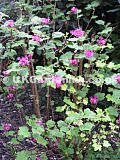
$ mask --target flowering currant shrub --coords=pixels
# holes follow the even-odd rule
[[[2,79],[0,89],[7,101],[18,108],[18,112],[24,105],[19,101],[23,92],[31,90],[29,94],[32,95],[33,111],[31,107],[33,115],[25,115],[25,123],[17,127],[17,131],[14,131],[11,123],[1,123],[1,129],[4,134],[10,137],[10,146],[15,149],[12,153],[13,158],[17,160],[26,160],[30,159],[35,160],[52,160],[56,159],[71,160],[86,160],[109,159],[116,159],[120,157],[119,144],[119,133],[120,119],[119,115],[120,95],[120,64],[116,63],[109,58],[109,54],[114,47],[111,38],[113,30],[112,25],[100,19],[95,14],[95,10],[101,4],[97,1],[94,1],[83,8],[77,7],[70,1],[66,10],[62,9],[57,1],[45,1],[43,4],[41,1],[29,2],[22,0],[14,4],[20,14],[14,19],[5,14],[1,13],[0,24],[1,37],[0,50],[2,64],[6,64],[2,68],[1,75]],[[40,101],[43,96],[42,92],[38,92],[41,88],[46,91],[44,112]],[[60,103],[53,101],[53,92],[58,95],[61,100]],[[27,148],[29,147],[17,147],[23,143],[29,143],[35,147]],[[84,21],[87,12],[90,13],[89,21],[85,22]],[[58,115],[59,119],[54,117]],[[113,153],[115,149],[115,155]]]

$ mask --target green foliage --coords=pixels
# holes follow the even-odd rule
[[[100,0],[86,0],[80,3],[69,1],[34,1],[27,1],[23,0],[15,3],[14,6],[18,13],[14,18],[16,19],[13,27],[6,26],[4,19],[8,19],[10,17],[2,13],[2,17],[0,17],[0,36],[1,41],[0,46],[0,66],[2,62],[10,61],[8,65],[4,67],[11,74],[3,77],[1,89],[7,94],[10,92],[8,87],[16,84],[17,90],[11,92],[15,95],[13,103],[19,110],[24,108],[23,106],[17,99],[22,90],[21,86],[25,83],[29,83],[28,86],[31,86],[30,79],[30,75],[34,75],[35,80],[40,82],[36,84],[41,88],[47,88],[47,93],[44,113],[42,115],[41,119],[37,119],[35,116],[26,117],[26,125],[19,127],[17,135],[14,131],[5,132],[5,135],[11,137],[11,142],[15,147],[24,140],[30,142],[33,137],[35,141],[32,142],[37,149],[37,154],[35,151],[19,150],[16,151],[16,160],[26,160],[30,159],[35,160],[38,152],[40,155],[41,159],[46,160],[55,153],[62,159],[67,160],[77,159],[82,160],[115,159],[119,158],[119,144],[114,140],[119,134],[119,128],[116,119],[118,122],[120,99],[120,82],[116,80],[115,76],[119,76],[120,69],[119,60],[115,60],[117,56],[112,57],[112,53],[116,55],[116,45],[118,48],[119,40],[118,36],[113,34],[114,28],[115,30],[114,24],[107,22],[102,16],[96,15],[98,10],[107,5],[108,2],[103,2]],[[50,94],[51,90],[58,93],[62,101],[60,104],[52,105]],[[21,61],[16,58],[22,57],[29,53],[33,55],[32,59],[27,58],[29,64],[25,65],[20,64]],[[28,82],[13,83],[13,78],[19,76],[19,78],[29,78]],[[75,33],[74,29],[80,29],[81,26],[84,32],[83,36],[79,35],[78,30]],[[47,24],[43,24],[43,18],[49,17],[51,21]],[[71,8],[74,6],[78,6],[77,13],[72,13]],[[108,13],[117,12],[120,10],[116,8],[108,10]],[[97,96],[97,102],[92,102],[90,96]],[[56,119],[53,112],[55,109],[60,118]],[[93,51],[93,57],[86,56],[86,51],[92,53]],[[102,44],[98,43],[101,37],[103,37]],[[73,60],[77,60],[76,64],[70,62]],[[33,36],[37,35],[37,40],[34,40]],[[53,76],[58,76],[54,81]],[[36,92],[36,87],[31,88]],[[34,74],[33,65],[36,69]],[[43,124],[37,123],[40,120]],[[36,96],[32,95],[35,100]],[[43,83],[39,81],[43,79]],[[41,92],[39,96],[43,96]],[[74,32],[75,35],[70,34]],[[116,154],[113,153],[114,149]],[[46,113],[48,117],[46,119]],[[113,143],[115,147],[112,146]]]
[[[36,156],[34,151],[30,152],[31,151],[24,151],[26,150],[18,152],[17,151],[17,155],[16,160],[20,160],[21,159],[26,160],[31,159],[32,160],[36,160]]]
[[[30,137],[30,132],[29,132],[27,127],[25,126],[21,127],[20,126],[18,133],[18,135],[23,137],[24,138]]]

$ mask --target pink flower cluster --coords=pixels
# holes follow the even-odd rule
[[[32,40],[36,42],[41,42],[42,40],[40,36],[35,34],[35,35],[32,36]]]
[[[38,83],[43,84],[45,81],[43,78],[39,80],[38,79]]]
[[[7,96],[8,99],[11,100],[14,98],[14,94],[13,93],[9,93]]]
[[[12,85],[10,86],[8,86],[8,90],[12,92],[14,92],[16,90],[16,86]]]
[[[36,160],[41,160],[41,158],[39,157],[37,157]]]
[[[28,59],[32,59],[33,55],[30,53],[27,54]]]
[[[4,76],[9,76],[10,74],[10,72],[8,71],[4,71],[2,72]]]
[[[74,66],[78,64],[78,59],[74,58],[75,59],[69,59],[70,64]]]
[[[71,30],[70,33],[74,36],[78,38],[80,38],[84,36],[85,32],[80,28],[80,29]]]
[[[3,123],[2,125],[3,129],[5,132],[10,130],[12,126],[10,123]]]
[[[30,63],[29,59],[31,59],[31,57],[29,58],[30,57],[26,55],[23,57],[18,57],[17,59],[19,62],[20,66],[29,66]]]
[[[71,8],[71,13],[76,14],[78,12],[78,8],[74,7]]]
[[[26,88],[23,84],[22,87],[22,91],[25,91]]]
[[[8,20],[6,21],[7,27],[14,27],[14,21],[12,20]]]
[[[115,78],[115,79],[119,85],[120,83],[120,75],[117,75]]]
[[[62,84],[62,79],[59,75],[55,75],[53,76],[52,77],[52,81],[56,86],[56,88],[60,88]]]
[[[91,104],[96,105],[98,102],[98,97],[96,96],[90,96],[90,100]]]
[[[95,53],[91,50],[85,50],[85,54],[86,58],[92,58],[94,54]]]
[[[120,125],[120,116],[118,120],[117,119],[117,124]]]
[[[102,38],[104,37],[99,37],[98,41],[97,39],[97,44],[102,46],[106,44],[106,39]]]
[[[54,47],[53,49],[55,52],[59,50],[57,47]]]
[[[14,98],[14,94],[13,94],[16,90],[16,86],[12,85],[7,87],[9,92],[7,96],[8,99],[11,100]]]
[[[42,126],[43,126],[43,124],[42,120],[38,120],[36,123],[37,125]]]
[[[41,20],[42,24],[46,24],[46,25],[50,23],[50,18],[42,18],[42,22]]]
[[[37,143],[37,139],[33,138],[32,137],[32,142]]]

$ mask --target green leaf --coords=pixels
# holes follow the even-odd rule
[[[2,43],[0,43],[0,49],[4,48],[3,47]]]
[[[61,56],[60,55],[60,59],[65,61],[66,60],[71,59],[73,54],[72,52],[67,52]]]
[[[99,60],[97,61],[96,62],[96,66],[102,68],[104,68],[106,65],[106,63],[102,62]]]
[[[68,41],[75,42],[79,40],[79,38],[69,38]]]
[[[50,86],[55,89],[56,87],[55,83],[51,82],[53,81],[48,81],[47,84],[47,86]]]
[[[111,69],[114,67],[114,63],[112,62],[111,62],[106,66]]]
[[[19,141],[18,143],[17,138],[12,138],[11,141],[13,144],[19,144]]]
[[[65,84],[64,83],[61,87],[61,90],[66,91],[68,86]]]
[[[104,25],[106,23],[102,20],[97,20],[96,23],[100,25]]]
[[[62,47],[63,44],[60,40],[56,39],[53,41],[56,45],[56,46],[61,47]]]
[[[53,128],[55,126],[55,122],[53,120],[49,120],[49,122],[48,120],[46,124],[48,128]]]
[[[106,109],[107,113],[111,116],[118,117],[118,113],[116,108],[111,106],[110,107]]]
[[[18,103],[14,104],[16,105],[16,107],[20,109],[21,108],[23,108],[23,105]]]
[[[113,99],[112,95],[110,94],[108,94],[106,95],[107,101],[112,101]]]
[[[80,130],[83,131],[90,131],[94,125],[95,124],[89,123],[91,122],[88,122],[84,123],[84,124],[80,126]]]
[[[54,59],[55,57],[55,55],[53,51],[47,50],[46,51],[45,56],[46,54],[46,59],[50,59],[48,58]]]
[[[15,132],[13,131],[8,131],[10,132],[6,132],[5,135],[8,136],[13,136]]]
[[[53,38],[60,38],[64,36],[64,33],[60,32],[54,32],[52,35]]]
[[[13,58],[13,56],[17,55],[17,52],[14,50],[10,50],[12,51],[6,51],[2,57],[2,58],[11,57]]]
[[[60,106],[56,107],[56,112],[63,112],[66,108],[66,106]]]
[[[94,15],[93,17],[92,15],[92,19],[95,19],[99,16]]]
[[[102,31],[101,34],[107,34],[111,32],[112,31],[112,27],[108,27]]]
[[[103,141],[103,146],[107,148],[111,146],[111,144],[106,140]]]
[[[100,144],[95,143],[92,145],[94,149],[94,151],[99,151],[97,150],[101,151],[102,147],[102,145]]]
[[[69,132],[69,130],[68,126],[61,126],[60,129],[61,132],[66,132],[64,133]]]
[[[85,98],[87,94],[89,89],[87,87],[83,87],[78,93],[80,97],[84,98],[84,96]]]
[[[39,135],[33,137],[37,140],[37,143],[42,144],[40,145],[46,146],[48,142],[41,136]]]
[[[27,159],[31,156],[29,151],[20,151],[22,152],[17,152],[17,155],[16,160],[29,160]]]
[[[23,136],[25,138],[30,137],[30,133],[27,127],[25,126],[21,127],[20,126],[18,133],[19,136]]]
[[[92,1],[92,3],[87,5],[88,6],[84,9],[89,10],[90,10],[95,8],[99,6],[101,1],[99,0],[96,0]]]
[[[65,120],[65,122],[69,123],[78,122],[82,116],[81,112],[80,114],[78,113],[70,113],[70,114]]]
[[[47,154],[42,152],[40,155],[41,160],[48,160],[47,156],[45,155]]]
[[[105,99],[105,93],[99,93],[101,92],[95,94],[101,102],[103,100]]]
[[[66,72],[60,69],[56,72],[56,75],[60,75],[58,76],[63,77],[66,75]]]
[[[18,37],[23,38],[31,38],[32,36],[27,33],[23,32],[19,32],[18,35]]]
[[[57,122],[59,128],[60,127],[61,128],[63,126],[67,126],[67,124],[63,121],[61,120]]]
[[[76,109],[78,107],[74,104],[76,103],[71,102],[69,98],[68,97],[64,97],[64,102],[68,105],[73,109]]]
[[[12,44],[12,48],[24,45],[24,43],[25,45],[24,40],[21,40],[17,41]]]
[[[88,108],[84,110],[84,118],[90,119],[94,118],[96,114]]]
[[[55,140],[55,138],[60,137],[58,138],[62,138],[64,133],[62,132],[60,132],[60,130],[56,128],[54,130],[50,130],[50,132],[51,138]]]
[[[74,94],[76,91],[77,90],[73,87],[75,86],[70,86],[69,91],[70,93]]]

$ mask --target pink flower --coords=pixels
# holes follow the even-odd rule
[[[3,129],[5,132],[10,130],[12,125],[8,123],[3,123],[5,124],[2,124]]]
[[[32,142],[37,143],[37,140],[34,138],[32,138]]]
[[[9,76],[10,74],[10,72],[8,71],[4,71],[2,72],[4,76]]]
[[[39,81],[38,79],[38,83],[42,84],[46,81],[44,79],[40,79]]]
[[[11,100],[11,99],[15,98],[14,97],[13,93],[9,93],[7,96],[7,98]]]
[[[42,126],[43,126],[43,124],[42,120],[38,120],[36,123],[37,125]]]
[[[98,103],[98,97],[96,96],[91,96],[90,99],[91,104],[95,104],[94,105]]]
[[[32,59],[33,55],[31,54],[29,54],[27,55],[28,59]]]
[[[120,83],[120,75],[117,75],[115,78],[115,79],[119,85]]]
[[[71,13],[76,14],[78,12],[78,8],[74,7],[71,8]]]
[[[52,77],[52,81],[56,86],[56,88],[60,88],[62,84],[62,80],[60,76],[56,75]]]
[[[120,116],[118,120],[117,119],[117,124],[120,125]]]
[[[41,158],[39,157],[37,157],[36,160],[41,160]]]
[[[37,35],[33,35],[32,38],[33,41],[37,42],[41,42],[42,41],[41,37]]]
[[[53,48],[54,51],[58,51],[59,49],[56,47]]]
[[[22,86],[22,90],[25,91],[26,88],[23,84]]]
[[[95,53],[91,50],[85,50],[85,54],[86,58],[92,58],[94,54]]]
[[[97,41],[98,45],[101,45],[102,46],[106,44],[106,39],[102,38],[104,37],[99,37],[99,39]]]
[[[15,91],[16,90],[16,86],[12,86],[14,85],[8,87],[9,92],[10,91]]]
[[[69,60],[70,64],[74,66],[78,64],[78,60],[75,58],[73,59],[71,59]]]
[[[47,25],[48,24],[50,23],[50,18],[42,18],[42,22],[41,20],[42,23]]]
[[[29,62],[30,63],[28,58],[26,54],[26,56],[20,58],[19,56],[17,59],[19,62],[20,66],[29,66]]]
[[[14,21],[12,20],[7,20],[6,23],[7,23],[7,27],[14,27]]]
[[[70,32],[72,35],[78,38],[80,38],[84,36],[85,32],[80,28],[81,29],[71,30]]]

